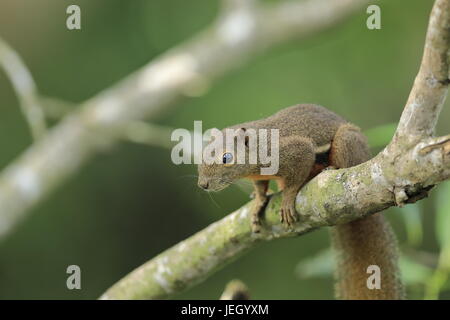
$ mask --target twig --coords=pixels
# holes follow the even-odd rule
[[[171,127],[153,124],[142,121],[135,121],[127,124],[122,131],[122,139],[129,142],[164,148],[172,148],[174,144],[172,143],[170,138],[172,133],[175,129]],[[43,102],[43,106],[46,117],[52,119],[59,120],[70,113],[71,110],[76,107],[73,103],[59,99],[50,97],[42,97],[39,99]]]
[[[252,233],[249,221],[250,203],[231,214],[164,252],[135,270],[111,287],[101,298],[106,299],[159,299],[169,297],[186,289],[203,280],[209,275],[259,243],[277,238],[300,235],[320,227],[341,224],[381,211],[391,206],[412,202],[424,197],[433,185],[450,178],[450,136],[434,138],[428,136],[435,124],[440,110],[436,102],[442,103],[447,90],[439,87],[439,98],[435,101],[436,87],[424,86],[420,80],[415,82],[412,92],[421,92],[422,97],[426,97],[420,107],[428,111],[424,112],[412,103],[408,102],[401,119],[397,135],[388,147],[374,158],[367,162],[352,168],[336,170],[328,170],[320,174],[301,189],[297,197],[296,208],[300,215],[299,221],[290,229],[285,228],[279,223],[280,194],[273,195],[265,210],[263,228],[260,234]],[[449,55],[449,41],[440,42],[435,39],[444,39],[448,37],[450,18],[450,0],[437,0],[432,11],[422,64],[432,67],[436,51]],[[448,64],[442,62],[440,74],[448,74]],[[422,139],[408,139],[418,133],[422,135]],[[427,134],[420,133],[420,128],[424,129]],[[439,86],[449,86],[444,81]]]
[[[24,115],[29,126],[33,137],[35,140],[43,136],[46,131],[45,117],[39,102],[38,95],[35,83],[29,71],[19,56],[5,41],[0,38],[0,64],[3,68],[11,81],[14,89],[18,97],[23,115]]]
[[[125,130],[124,139],[131,142],[140,144],[144,144],[154,146],[166,148],[172,148],[174,144],[171,141],[171,135],[173,131],[173,128],[148,123],[144,122],[140,122],[136,121],[128,124]]]

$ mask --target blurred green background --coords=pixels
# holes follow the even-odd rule
[[[94,299],[123,276],[152,257],[227,214],[248,201],[248,195],[236,186],[213,195],[216,204],[196,186],[194,165],[175,166],[170,159],[170,150],[122,142],[113,149],[98,156],[36,208],[0,246],[0,299]],[[183,101],[160,117],[159,124],[192,129],[194,120],[203,120],[204,128],[225,126],[270,115],[281,108],[302,102],[312,102],[326,106],[367,130],[376,153],[393,131],[391,123],[398,121],[420,63],[427,23],[432,1],[414,0],[373,1],[381,7],[382,30],[367,30],[365,9],[329,30],[301,41],[295,41],[269,50],[216,82],[204,96]],[[187,39],[212,22],[219,9],[217,1],[205,0],[0,0],[0,36],[20,54],[32,73],[41,93],[76,103],[81,102],[114,83],[173,46]],[[329,246],[328,230],[323,229],[298,238],[279,240],[264,244],[233,262],[201,284],[176,298],[217,299],[229,280],[238,278],[246,282],[254,299],[333,299],[333,284],[327,250]],[[437,260],[444,246],[437,236],[436,215],[450,216],[448,184],[435,187],[428,199],[401,209],[390,209],[386,214],[395,228],[403,254],[402,270],[407,281],[409,298],[435,298],[438,291],[442,300],[450,298],[447,272],[436,271]],[[0,169],[4,167],[24,151],[32,141],[10,82],[0,70]],[[82,31],[69,31],[66,27],[66,8],[71,4],[80,5],[82,14]],[[80,265],[82,272],[82,290],[66,289],[66,267],[72,264]],[[440,119],[438,134],[449,133],[450,106],[447,101]]]

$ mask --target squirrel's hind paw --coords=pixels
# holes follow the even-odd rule
[[[259,219],[257,220],[252,220],[251,227],[253,233],[260,233],[261,229],[261,224],[259,220]]]
[[[254,200],[254,204],[252,209],[251,220],[251,227],[253,232],[258,234],[261,230],[261,214],[266,205],[268,201],[268,198],[262,199],[258,199],[260,198]]]

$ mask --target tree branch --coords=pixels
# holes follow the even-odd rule
[[[11,81],[20,103],[21,110],[30,128],[33,138],[37,139],[46,133],[46,126],[44,113],[39,103],[39,101],[36,86],[31,74],[19,56],[5,41],[0,38],[0,64],[3,68]]]
[[[191,237],[179,243],[133,271],[109,289],[100,299],[160,299],[169,297],[191,287],[248,250],[262,242],[282,237],[297,236],[321,227],[347,223],[351,221],[385,209],[391,206],[414,202],[426,196],[429,189],[439,182],[450,178],[450,135],[443,137],[430,137],[447,91],[448,83],[443,76],[448,75],[448,61],[442,58],[449,53],[449,28],[450,0],[437,0],[432,10],[423,61],[409,100],[402,115],[397,133],[390,145],[374,158],[367,162],[351,168],[345,169],[324,171],[300,190],[296,200],[296,208],[300,216],[299,221],[290,229],[285,229],[279,220],[281,194],[276,194],[272,196],[265,210],[262,232],[258,234],[252,233],[249,214],[251,202]],[[421,139],[409,139],[408,136],[420,135]],[[434,75],[426,78],[423,74]],[[415,105],[419,99],[421,104]]]
[[[414,143],[424,137],[428,137],[434,134],[435,126],[446,97],[450,80],[449,69],[450,59],[449,55],[450,31],[450,7],[449,2],[440,0],[435,2],[429,24],[421,66],[417,76],[400,120],[396,134],[396,138],[408,138]]]
[[[193,39],[171,50],[110,88],[105,90],[84,103],[74,112],[68,115],[45,136],[26,151],[0,174],[0,238],[9,232],[25,215],[26,211],[44,199],[55,187],[60,185],[95,154],[120,140],[124,129],[129,122],[154,117],[179,98],[200,95],[208,88],[213,79],[229,71],[253,55],[267,48],[296,37],[303,37],[333,25],[370,1],[366,0],[308,0],[300,2],[283,2],[269,6],[258,5],[252,10],[242,9],[235,11],[225,11],[214,25]]]

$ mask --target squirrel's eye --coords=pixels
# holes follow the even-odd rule
[[[222,158],[222,163],[225,164],[231,164],[231,163],[233,160],[233,155],[231,153],[227,152],[226,154],[225,152]]]

